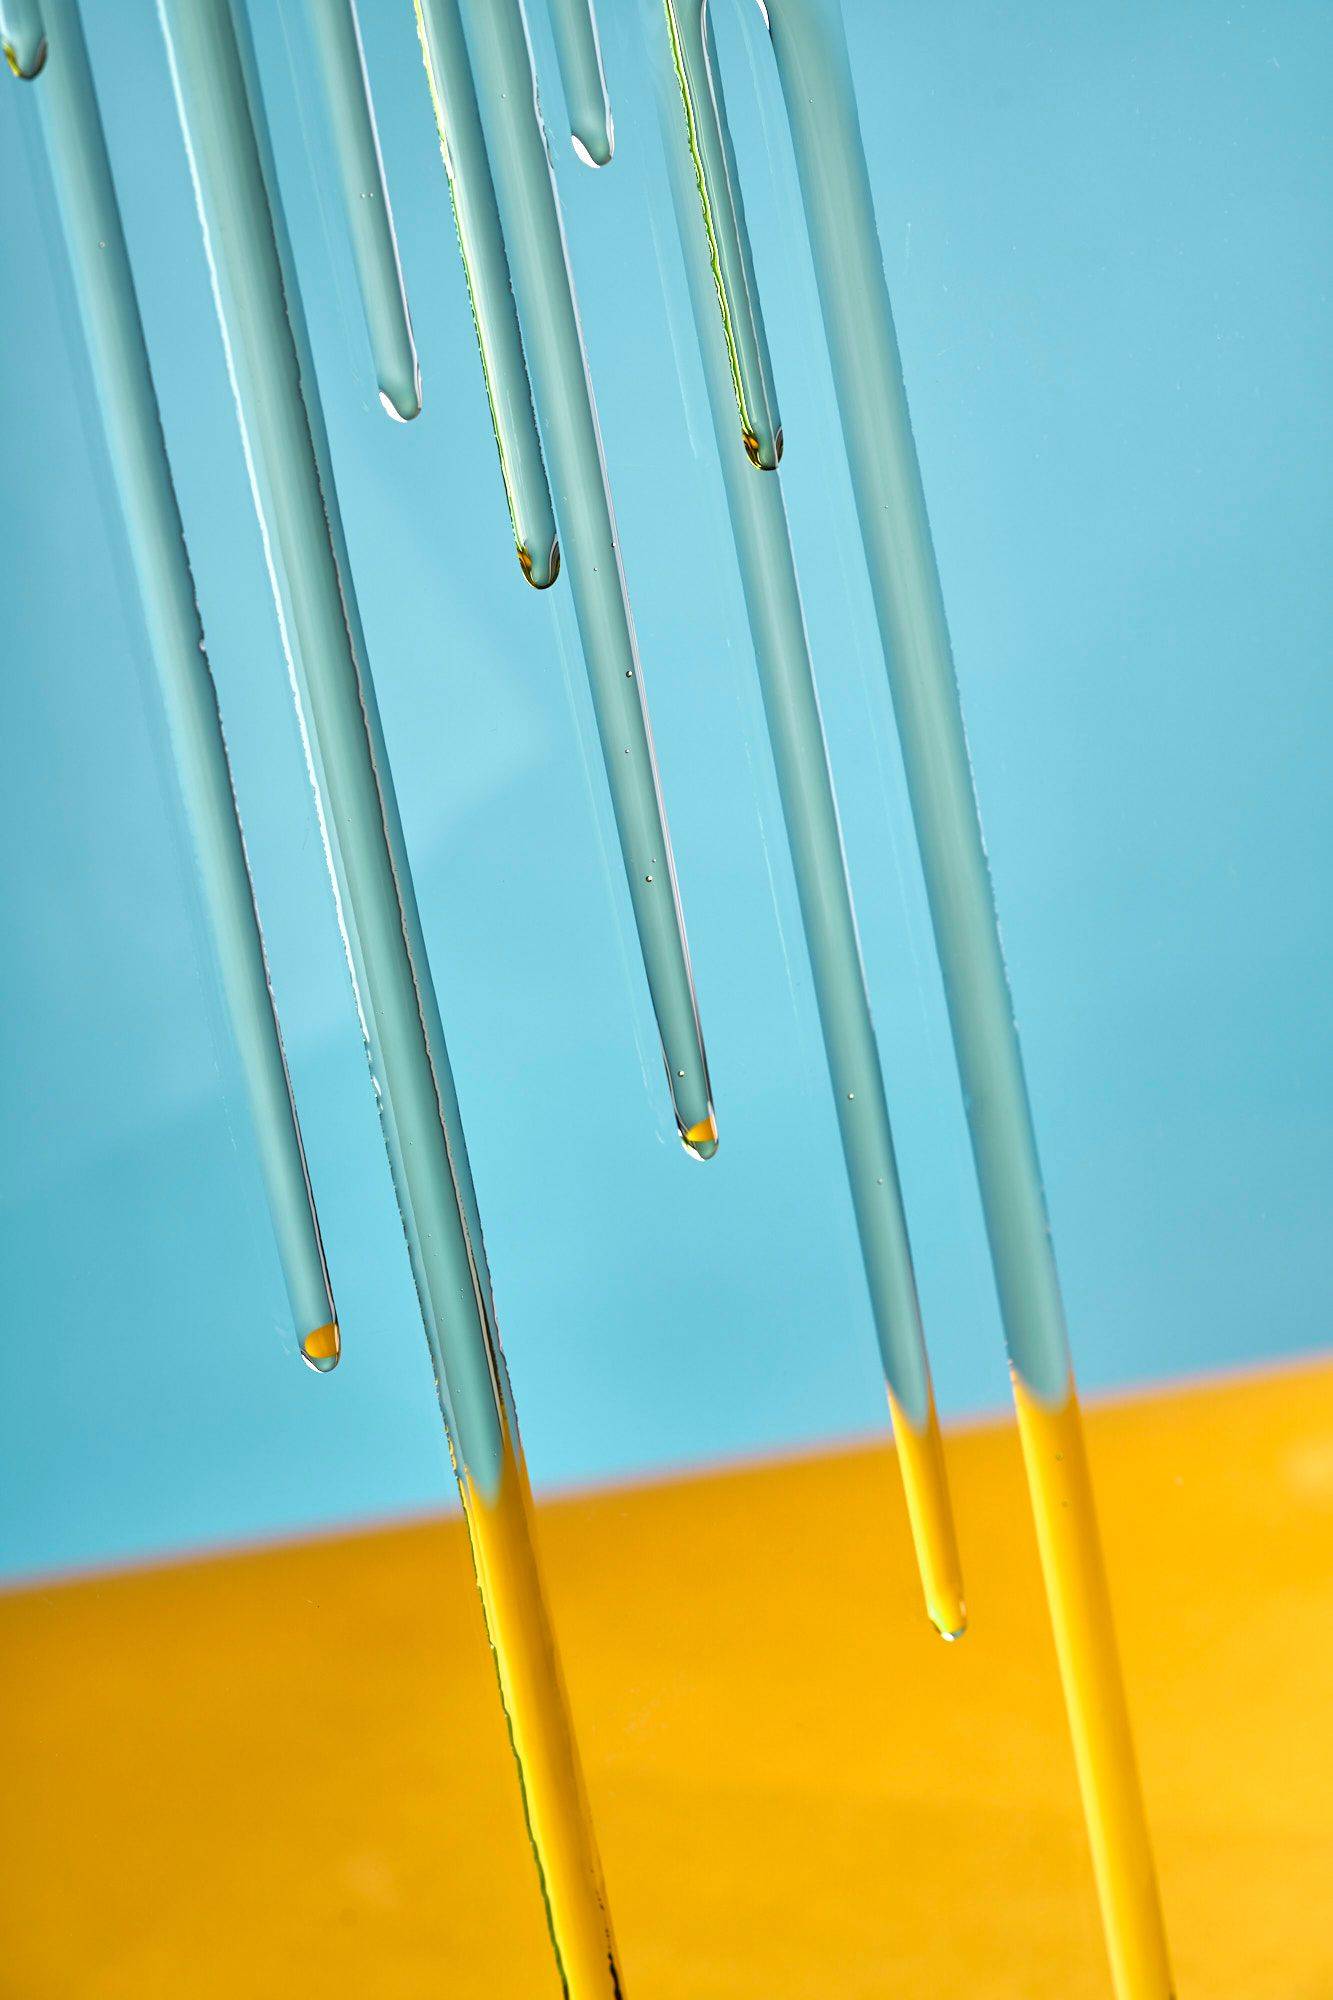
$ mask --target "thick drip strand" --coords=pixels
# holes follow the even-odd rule
[[[1040,1552],[1116,1992],[1120,2000],[1169,2000],[1173,1992],[1166,1938],[1126,1702],[1091,1485],[1080,1408],[1072,1388],[1053,1406],[1030,1392],[1015,1373],[1014,1394]]]
[[[553,509],[490,168],[462,28],[454,1],[416,0],[416,19],[452,206],[512,530],[523,576],[537,589],[549,588],[559,575],[560,557]]]
[[[467,0],[463,12],[491,163],[560,523],[562,550],[572,592],[625,869],[679,1128],[686,1135],[713,1117],[710,1085],[640,669],[595,408],[546,139],[536,103],[531,54],[520,0]],[[424,18],[457,32],[458,0],[421,0]]]
[[[614,148],[614,127],[608,101],[593,0],[548,0],[548,9],[574,149],[588,167],[603,167],[611,161]]]
[[[746,456],[758,469],[776,469],[784,447],[773,376],[706,0],[663,0],[686,135],[702,212],[713,278]]]
[[[208,247],[232,381],[320,799],[346,942],[437,1387],[473,1532],[478,1576],[501,1675],[529,1821],[559,1946],[570,1966],[583,1967],[587,1939],[600,1934],[610,1964],[602,1890],[520,1476],[516,1428],[496,1323],[475,1192],[384,741],[338,506],[324,423],[248,37],[233,0],[163,0],[174,80]],[[616,1991],[613,1971],[601,1981],[568,1990],[605,1996]]]
[[[770,12],[772,38],[790,126],[863,545],[883,645],[952,1030],[1006,1338],[1016,1384],[1050,1410],[1072,1393],[1068,1343],[1027,1093],[972,779],[947,627],[884,273],[839,0],[784,0]],[[1084,1478],[1065,1493],[1069,1533],[1050,1540],[1046,1573],[1057,1625],[1064,1604],[1083,1605],[1107,1635],[1095,1680],[1067,1673],[1065,1687],[1075,1741],[1093,1741],[1101,1725],[1093,1700],[1129,1744],[1124,1701],[1104,1597],[1088,1581],[1100,1568],[1090,1494]],[[1124,1869],[1155,1902],[1151,1855],[1138,1788],[1115,1787],[1115,1762],[1093,1757],[1083,1767],[1088,1816],[1124,1854]],[[1135,1951],[1135,2000],[1159,2000],[1169,1990],[1164,1946],[1155,1956]],[[1113,1960],[1125,1958],[1124,1941],[1115,1934],[1124,1906],[1104,1901]],[[1040,1518],[1047,1501],[1034,1482],[1033,1501]]]
[[[538,1565],[528,1475],[517,1443],[506,1433],[499,1479],[488,1495],[464,1474],[460,1481],[474,1561],[514,1751],[522,1774],[524,1811],[541,1875],[549,1928],[569,2000],[618,2000],[621,1993],[613,1936],[582,1774],[569,1727],[567,1697]]]
[[[341,180],[345,210],[380,394],[386,412],[402,421],[412,420],[421,410],[420,375],[354,0],[318,0],[307,11],[318,55],[326,105]]]
[[[121,508],[209,927],[245,1088],[296,1333],[333,1323],[336,1317],[270,981],[212,672],[209,663],[115,189],[76,0],[45,0],[49,52],[37,101],[119,502]],[[320,1365],[329,1368],[337,1361],[336,1345]]]
[[[658,61],[659,102],[678,227],[751,630],[872,1311],[888,1387],[901,1470],[928,1615],[944,1636],[957,1637],[965,1625],[959,1558],[881,1068],[860,955],[854,914],[780,479],[756,480],[746,464],[734,422],[727,355],[714,310],[712,241],[700,218],[678,99],[663,61]]]

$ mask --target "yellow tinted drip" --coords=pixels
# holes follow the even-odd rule
[[[929,1617],[941,1635],[950,1641],[963,1635],[967,1625],[960,1564],[937,1413],[931,1389],[925,1425],[914,1427],[891,1390],[888,1397],[895,1442],[915,1551]]]
[[[340,1330],[337,1321],[333,1320],[325,1323],[305,1335],[301,1342],[301,1357],[318,1372],[327,1372],[336,1367],[341,1355]]]
[[[1059,1406],[1045,1406],[1014,1376],[1014,1393],[1040,1552],[1116,1992],[1120,2000],[1170,2000],[1173,1992],[1163,1919],[1125,1699],[1078,1402],[1072,1387]]]
[[[723,194],[712,187],[700,127],[700,117],[709,115],[696,101],[695,88],[674,0],[666,0],[665,11],[669,40],[685,118],[688,147],[693,164],[730,371],[746,454],[752,464],[761,469],[775,469],[781,454],[781,430],[777,434],[771,455],[765,450],[752,419],[752,406],[765,393],[762,383],[755,384],[756,395],[751,393],[737,316],[740,311],[753,316],[749,300],[733,300],[719,238],[726,221],[719,207]]]
[[[609,1916],[584,1785],[570,1726],[567,1697],[538,1567],[530,1491],[525,1464],[506,1426],[499,1487],[488,1499],[464,1471],[460,1483],[477,1577],[520,1780],[529,1833],[540,1872],[549,1925],[567,1996],[572,2000],[620,2000],[621,1993]]]
[[[699,1159],[708,1160],[716,1154],[718,1147],[718,1126],[711,1108],[704,1118],[688,1128],[681,1127],[682,1141],[688,1151]]]

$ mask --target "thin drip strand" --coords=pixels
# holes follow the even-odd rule
[[[658,65],[663,134],[682,248],[799,899],[831,1083],[928,1616],[944,1637],[958,1638],[966,1624],[960,1566],[887,1103],[856,931],[856,924],[780,478],[756,480],[736,432],[728,355],[715,312],[713,234],[700,220],[690,122]],[[737,214],[738,248],[744,244],[744,220]]]
[[[354,0],[317,0],[307,11],[318,59],[327,116],[339,170],[346,221],[354,257],[381,402],[388,415],[403,423],[417,417],[421,408],[421,378]]]
[[[245,20],[232,0],[160,0],[177,99],[213,274],[217,308],[282,628],[317,786],[336,895],[440,1400],[472,1539],[476,1571],[558,1960],[570,1994],[615,1995],[614,1956],[599,1865],[534,1540],[528,1484],[495,1316],[472,1175],[408,862],[337,500],[325,428]]]
[[[214,684],[77,0],[44,0],[42,16],[28,8],[28,47],[37,35],[46,54],[36,98],[116,488],[139,591],[177,779],[195,856],[205,912],[243,1079],[300,1353],[320,1373],[335,1367],[340,1351],[338,1324],[282,1041]]]

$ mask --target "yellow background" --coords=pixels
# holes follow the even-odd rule
[[[900,1493],[887,1451],[860,1450],[547,1505],[539,1523],[631,2000],[855,2000],[888,1994],[1074,2000],[1109,1990],[1014,1431],[991,1424],[949,1437],[973,1628],[961,1645],[942,1646],[921,1616]],[[555,1997],[555,1983],[461,1525],[451,1520],[15,1594],[0,1602],[4,1848],[0,1872],[1,1992],[31,2000],[165,1996]],[[1213,1385],[1092,1412],[1089,1436],[1180,1992],[1204,2000],[1327,2000],[1333,1988],[1333,1368]]]

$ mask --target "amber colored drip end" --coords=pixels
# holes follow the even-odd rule
[[[891,1389],[888,1397],[897,1452],[917,1561],[928,1617],[946,1641],[955,1641],[966,1633],[967,1619],[960,1561],[938,1417],[931,1390],[924,1425],[914,1426]]]
[[[339,1325],[336,1320],[331,1320],[307,1333],[301,1342],[301,1356],[312,1369],[320,1373],[328,1373],[337,1366],[341,1356],[341,1341]]]
[[[1058,1405],[1045,1404],[1014,1375],[1014,1390],[1019,1429],[1115,1988],[1120,2000],[1172,2000],[1173,1992],[1164,1924],[1126,1702],[1095,1510],[1080,1409],[1072,1384]]]

